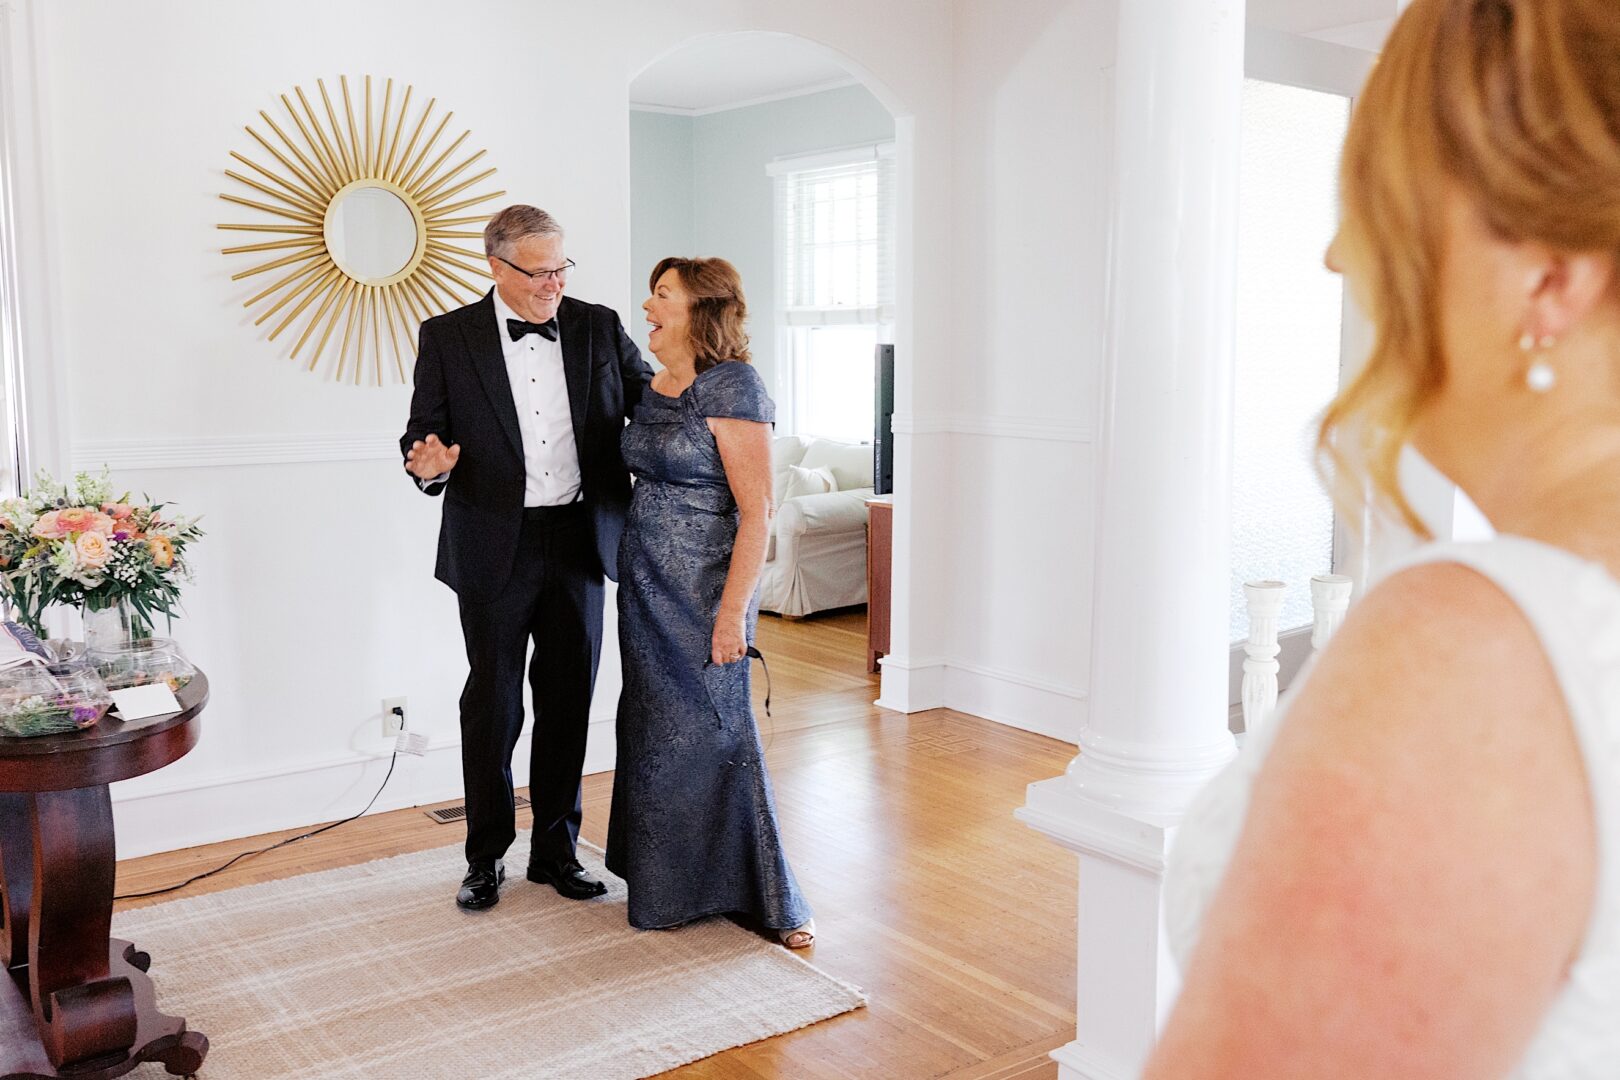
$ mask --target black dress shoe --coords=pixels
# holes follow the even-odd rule
[[[572,899],[589,899],[606,894],[607,888],[604,883],[588,875],[576,858],[562,861],[537,860],[529,863],[526,875],[529,881],[551,885],[564,897]]]
[[[494,906],[499,900],[499,887],[505,877],[504,864],[498,860],[493,863],[471,863],[456,897],[456,904],[463,909],[476,910]]]

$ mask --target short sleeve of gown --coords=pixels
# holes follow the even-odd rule
[[[700,374],[691,387],[695,406],[700,416],[744,420],[769,423],[774,422],[775,407],[758,372],[750,363],[731,361],[720,363]]]

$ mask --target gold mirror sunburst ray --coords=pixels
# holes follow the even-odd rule
[[[435,116],[437,97],[412,114],[413,86],[407,84],[396,102],[394,79],[383,79],[380,111],[375,109],[371,75],[353,93],[347,76],[340,76],[336,96],[317,78],[315,100],[300,86],[278,96],[286,116],[280,122],[264,109],[258,115],[274,139],[247,125],[243,130],[270,159],[260,161],[232,149],[228,156],[248,170],[223,172],[242,188],[219,198],[264,216],[262,221],[221,223],[219,229],[262,234],[256,241],[222,248],[224,256],[257,256],[259,261],[230,275],[233,282],[285,270],[243,302],[244,309],[256,310],[255,327],[276,320],[266,336],[271,342],[292,328],[290,356],[312,372],[328,369],[335,381],[360,385],[369,374],[381,387],[390,354],[393,375],[404,384],[420,322],[477,297],[488,288],[489,271],[482,250],[453,243],[481,238],[482,232],[457,227],[487,222],[488,214],[463,213],[507,194],[502,189],[454,200],[495,175],[493,167],[462,177],[487,154],[482,148],[446,168],[471,133],[465,130],[433,156],[454,112]]]

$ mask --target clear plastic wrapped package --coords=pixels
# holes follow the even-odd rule
[[[88,727],[96,723],[113,704],[108,689],[93,666],[81,660],[50,664],[23,664],[0,671],[0,736],[25,737],[59,734]]]
[[[120,647],[109,649],[92,649],[85,657],[96,669],[108,689],[115,690],[158,682],[165,683],[177,693],[196,675],[196,669],[183,655],[172,639],[154,637],[134,640]]]

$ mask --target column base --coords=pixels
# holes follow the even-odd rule
[[[908,714],[940,708],[945,705],[944,680],[945,664],[938,660],[919,660],[891,654],[880,658],[881,676],[881,695],[873,704],[877,707]]]
[[[1134,1080],[1134,1075],[1116,1071],[1092,1058],[1080,1042],[1072,1042],[1051,1052],[1050,1057],[1059,1064],[1059,1080]]]
[[[1030,784],[1026,804],[1014,812],[1017,818],[1079,856],[1079,915],[1077,929],[1076,1040],[1051,1055],[1059,1063],[1061,1080],[1122,1080],[1139,1075],[1156,1042],[1158,1030],[1179,988],[1179,976],[1167,949],[1161,916],[1165,860],[1175,827],[1160,815],[1129,811],[1095,801],[1070,775]]]

